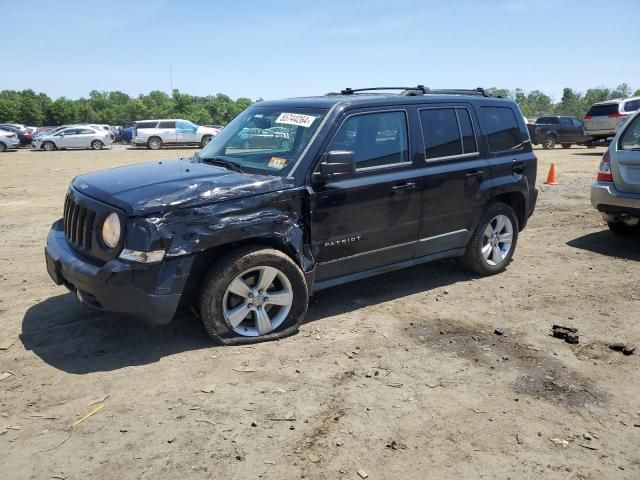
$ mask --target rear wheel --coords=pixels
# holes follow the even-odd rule
[[[47,151],[52,151],[57,149],[56,145],[52,142],[50,141],[46,141],[42,144],[42,148]]]
[[[550,134],[551,135],[547,135],[547,136],[542,143],[543,149],[552,149],[555,147],[556,143],[556,138],[555,136]]]
[[[464,265],[475,272],[484,275],[491,275],[503,271],[510,262],[516,247],[518,236],[518,221],[515,212],[511,206],[503,203],[492,203],[488,207],[482,217],[471,239],[461,260]]]
[[[157,150],[161,148],[163,144],[162,140],[158,137],[152,137],[148,140],[147,145],[147,149]]]
[[[200,296],[199,308],[202,321],[213,340],[223,345],[253,343],[281,338],[296,332],[306,313],[308,301],[308,292],[303,273],[289,257],[280,251],[268,248],[246,247],[230,253],[216,262],[207,275]]]
[[[567,148],[571,148],[572,144],[568,144],[564,143],[566,144],[562,144],[562,148],[569,149]]]
[[[0,152],[5,152],[7,149],[7,145],[2,142],[0,142]]]
[[[640,232],[640,227],[637,225],[632,226],[628,225],[623,222],[618,222],[608,221],[607,223],[610,230],[614,233],[618,235],[626,235],[624,236],[632,235],[636,233]]]
[[[91,149],[96,150],[101,150],[104,146],[104,144],[102,142],[98,140],[95,140],[91,142]]]

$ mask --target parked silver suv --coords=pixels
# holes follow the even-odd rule
[[[602,157],[596,181],[591,187],[591,201],[593,206],[602,213],[611,230],[616,233],[629,233],[633,231],[640,231],[640,110],[621,128]]]
[[[616,99],[593,104],[583,119],[585,126],[585,135],[591,136],[595,141],[606,139],[615,135],[618,127],[627,117],[640,109],[640,97],[634,97],[625,99]]]
[[[214,137],[219,133],[219,129],[215,128],[200,126],[196,125],[189,121],[180,119],[160,119],[156,120],[149,120],[139,121],[134,124],[133,143],[138,146],[145,146],[149,149],[159,149],[164,145],[198,145],[203,147]]]

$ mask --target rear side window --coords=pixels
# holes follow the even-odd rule
[[[176,127],[176,122],[174,121],[162,121],[161,123],[160,121],[158,128],[165,129],[175,129]]]
[[[636,115],[631,121],[629,125],[626,129],[620,141],[620,150],[640,150],[640,115]]]
[[[78,134],[94,134],[97,133],[93,130],[89,129],[80,129],[79,131],[78,129]]]
[[[487,135],[490,152],[495,153],[513,150],[521,149],[523,141],[522,134],[515,115],[511,108],[503,107],[481,107],[481,116]]]
[[[462,143],[456,115],[454,108],[435,108],[420,110],[420,116],[425,144],[425,154],[427,159],[431,159],[458,155],[462,155]]]
[[[386,112],[350,116],[342,125],[330,144],[328,150],[345,150],[354,151],[357,169],[381,167],[409,162],[407,120],[404,112]]]
[[[627,112],[634,112],[640,109],[640,99],[638,100],[633,100],[625,102],[624,107],[624,111]]]
[[[138,122],[137,124],[137,128],[140,129],[145,129],[156,128],[157,122]]]
[[[618,113],[619,104],[616,103],[612,104],[593,105],[586,114],[592,117],[597,116],[606,116]]]
[[[420,110],[420,118],[425,146],[425,155],[427,159],[433,159],[456,156],[466,153],[474,153],[478,151],[474,132],[469,112],[466,108],[430,108]]]

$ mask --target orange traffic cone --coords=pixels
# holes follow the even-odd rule
[[[547,179],[544,183],[550,185],[557,185],[558,183],[556,177],[555,168],[555,164],[551,163]]]

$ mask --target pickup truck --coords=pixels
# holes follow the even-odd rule
[[[593,138],[584,134],[584,123],[576,117],[572,116],[544,116],[537,119],[535,125],[527,125],[533,146],[534,145],[542,144],[543,149],[553,149],[558,143],[564,148],[569,148],[574,144],[588,144]]]

